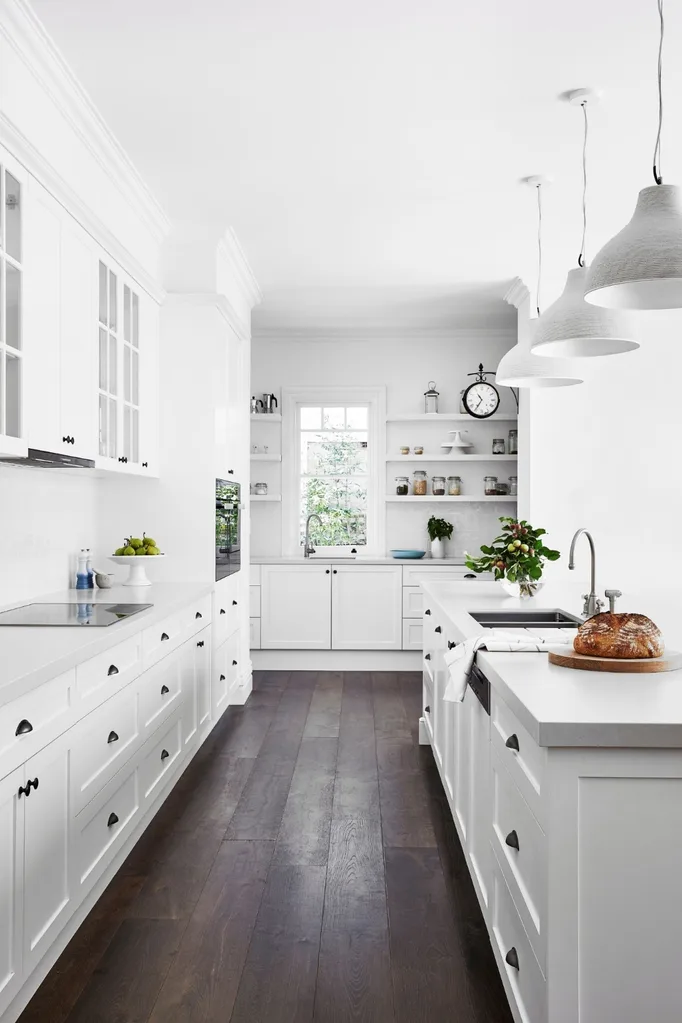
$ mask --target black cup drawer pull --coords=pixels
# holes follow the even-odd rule
[[[517,735],[513,733],[506,739],[505,746],[510,749],[514,750],[518,752],[520,747]]]
[[[513,946],[507,953],[505,957],[505,961],[513,968],[518,971],[520,968],[518,954],[516,949]]]
[[[234,659],[232,661],[232,666],[236,666],[238,665],[238,661]]]
[[[203,648],[205,644],[203,640],[202,641],[198,641],[196,645],[197,645],[198,648]]]
[[[110,744],[115,742],[119,740],[119,736],[113,729],[109,734],[107,739],[107,743]]]
[[[219,614],[221,615],[225,615],[226,613],[225,609],[223,608],[221,608]]]
[[[449,650],[451,650],[456,646],[456,642],[452,641],[448,641],[447,645]]]
[[[426,713],[430,713],[431,711],[431,709],[429,705],[426,705],[424,709]]]
[[[221,674],[218,680],[222,682],[226,680],[226,676],[223,674]]]
[[[203,617],[202,613],[198,611],[195,614],[195,620],[202,619]]]
[[[426,609],[424,613],[425,613],[425,615],[429,616],[431,615],[431,611],[430,609]]]
[[[168,687],[164,684],[162,686],[160,691],[162,696],[167,694],[170,692],[169,687]]]
[[[439,625],[435,627],[434,631],[439,634],[442,633],[442,627]]]
[[[29,733],[33,731],[33,727],[31,723],[26,719],[22,719],[19,723],[17,727],[15,732],[15,736],[17,736]]]
[[[115,664],[111,664],[108,669],[107,675],[110,676],[115,675],[119,673],[119,670]]]
[[[430,653],[426,653],[425,656],[425,660],[431,660],[431,655]]]
[[[161,752],[161,759],[162,761],[166,759],[170,756],[169,752],[165,749],[164,748]]]
[[[517,833],[514,829],[505,837],[505,843],[510,847],[519,850],[519,841]]]
[[[168,641],[169,639],[169,637],[167,633],[165,632],[163,632],[160,637],[161,641]]]
[[[107,823],[107,827],[111,827],[119,822],[119,818],[115,812],[112,812],[109,816]]]
[[[232,606],[237,606],[238,604],[237,600],[235,599],[233,599],[232,602]]]

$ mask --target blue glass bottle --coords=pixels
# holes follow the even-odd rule
[[[87,552],[82,548],[78,556],[78,565],[76,579],[76,590],[85,590],[90,588],[88,577],[88,569],[87,565],[88,559]]]

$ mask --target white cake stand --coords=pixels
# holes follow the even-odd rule
[[[113,561],[114,563],[128,567],[130,571],[129,577],[122,585],[129,586],[142,587],[151,585],[151,581],[147,578],[146,569],[149,563],[157,562],[166,556],[162,554],[157,555],[130,556],[110,556],[109,560]]]

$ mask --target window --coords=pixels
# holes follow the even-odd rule
[[[343,406],[305,405],[299,406],[299,521],[300,543],[304,542],[307,517],[313,513],[320,515],[321,523],[311,523],[310,535],[316,546],[334,547],[367,546],[368,493],[370,484],[369,446],[369,408],[368,404]]]

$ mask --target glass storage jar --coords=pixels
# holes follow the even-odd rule
[[[410,488],[410,484],[409,477],[395,477],[396,487],[396,494],[399,496],[408,496]]]
[[[451,476],[447,478],[448,486],[448,496],[459,496],[462,490],[461,483],[461,477],[457,476]]]
[[[495,438],[492,442],[492,455],[505,455],[505,442],[504,438]]]
[[[268,487],[267,483],[261,482],[255,482],[254,492],[256,496],[266,496],[268,492]]]
[[[497,494],[497,488],[498,478],[495,476],[484,476],[484,491],[485,495],[490,496]]]
[[[439,476],[434,476],[432,479],[432,494],[435,496],[445,496],[446,492],[446,484],[445,477]]]
[[[510,429],[508,436],[508,452],[510,455],[514,455],[518,454],[518,433],[517,429]]]
[[[421,470],[413,472],[413,494],[416,496],[423,496],[427,494],[427,472]]]
[[[518,491],[518,476],[509,476],[509,495],[517,495]]]

